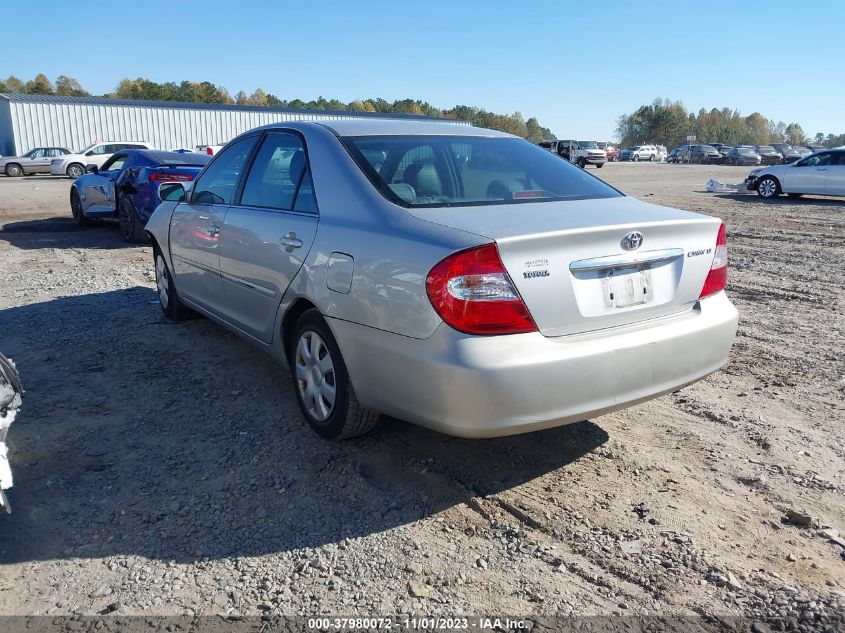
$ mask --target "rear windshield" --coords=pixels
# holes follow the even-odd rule
[[[405,207],[442,207],[615,197],[622,194],[565,160],[525,140],[514,138],[432,136],[400,136],[346,137],[343,142],[362,170],[381,193],[390,200]]]

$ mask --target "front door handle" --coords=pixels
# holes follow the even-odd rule
[[[819,171],[826,171],[827,169],[827,167],[820,167],[816,169]]]
[[[301,239],[297,238],[295,232],[291,231],[284,237],[280,238],[280,244],[285,247],[286,252],[291,252],[295,249],[303,246],[303,242]]]

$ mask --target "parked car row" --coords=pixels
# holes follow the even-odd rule
[[[813,150],[806,146],[794,146],[786,144],[761,145],[753,146],[736,146],[732,147],[721,143],[711,143],[713,144],[683,145],[672,150],[667,158],[667,163],[689,163],[739,165],[752,165],[757,164],[770,165],[794,162],[812,154]]]
[[[0,172],[10,177],[14,177],[37,174],[50,174],[56,176],[66,176],[73,179],[79,178],[85,173],[88,166],[93,165],[100,167],[116,153],[124,150],[135,149],[154,149],[153,145],[144,141],[105,141],[92,144],[77,152],[61,147],[43,147],[35,148],[20,156],[0,157]],[[175,150],[184,153],[201,153],[213,157],[224,145],[198,145],[193,150],[182,148]]]

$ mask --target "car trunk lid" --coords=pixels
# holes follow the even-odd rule
[[[720,221],[714,218],[644,203],[628,197],[585,200],[443,208],[413,208],[408,210],[415,217],[477,234],[496,242],[502,261],[541,332],[547,336],[561,336],[634,323],[688,310],[696,303],[711,265]]]

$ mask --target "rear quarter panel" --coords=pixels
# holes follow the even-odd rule
[[[489,241],[477,235],[421,220],[412,216],[403,208],[389,202],[378,193],[331,131],[315,127],[306,137],[320,215],[317,236],[302,268],[285,295],[280,314],[299,297],[307,298],[327,316],[415,338],[428,338],[442,321],[428,301],[425,285],[427,273],[441,259],[455,251]],[[327,263],[334,252],[350,255],[354,260],[351,288],[348,294],[330,290],[327,284]]]

